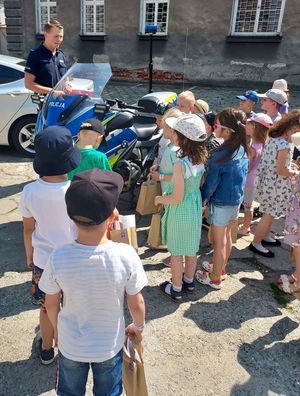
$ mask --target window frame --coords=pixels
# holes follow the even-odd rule
[[[42,26],[41,13],[41,6],[47,6],[48,10],[48,22],[51,18],[50,15],[50,11],[49,7],[51,6],[55,6],[57,9],[57,1],[55,0],[37,0],[35,1],[36,19],[36,34],[40,34],[43,35],[44,31],[44,23]]]
[[[157,31],[154,36],[167,36],[168,34],[169,14],[170,4],[170,0],[141,0],[140,5],[140,34],[145,35],[146,19],[146,7],[147,3],[154,3],[157,5],[160,3],[167,3],[167,13],[166,30],[165,32],[161,32]],[[155,10],[155,21],[157,21],[157,7]],[[156,24],[157,25],[158,24],[154,22],[154,24]]]
[[[257,0],[258,2],[256,8],[256,14],[254,26],[253,31],[249,32],[236,32],[235,30],[237,23],[237,13],[239,2],[241,0],[233,0],[232,12],[231,21],[230,36],[235,37],[251,36],[255,37],[259,36],[270,37],[281,35],[281,29],[284,11],[285,9],[286,0],[282,0],[281,8],[279,17],[278,21],[277,30],[274,32],[261,32],[257,31],[259,19],[260,12],[260,8],[262,0]]]
[[[105,0],[81,0],[81,35],[84,36],[104,36],[106,35],[105,10]],[[103,13],[104,22],[103,25],[104,27],[103,32],[97,32],[95,31],[96,23],[96,14],[94,11],[93,32],[87,32],[86,29],[86,6],[88,5],[92,5],[95,7],[98,5],[103,5],[104,10]]]

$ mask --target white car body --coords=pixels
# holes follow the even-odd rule
[[[30,150],[31,144],[31,137],[34,121],[37,115],[37,106],[31,102],[31,97],[32,91],[25,88],[24,81],[24,68],[25,60],[20,58],[10,57],[11,56],[0,55],[0,106],[1,110],[0,127],[0,145],[13,145],[24,154],[30,156],[34,154],[34,149]],[[15,128],[17,121],[19,126],[23,124],[18,121],[25,120],[31,121],[30,126],[30,132],[26,127],[20,128],[19,135],[18,137]],[[8,78],[4,75],[7,71],[11,72],[14,76]],[[6,82],[7,79],[13,79],[15,77],[15,81]]]

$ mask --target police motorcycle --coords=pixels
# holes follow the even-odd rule
[[[75,144],[81,123],[90,118],[99,118],[105,127],[107,146],[102,145],[97,149],[106,154],[113,170],[121,174],[124,180],[124,190],[133,190],[136,184],[145,178],[157,153],[158,143],[162,135],[155,122],[155,114],[158,108],[171,103],[175,104],[177,97],[175,93],[169,92],[160,92],[143,96],[135,105],[129,105],[118,99],[103,99],[103,92],[105,87],[112,75],[111,66],[107,63],[97,63],[89,64],[75,63],[52,90],[44,99],[38,94],[32,95],[32,101],[38,105],[39,109],[36,126],[36,134],[42,133],[43,129],[51,125],[61,125],[69,129],[74,137]]]

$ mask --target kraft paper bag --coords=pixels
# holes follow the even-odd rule
[[[142,215],[147,215],[152,214],[157,212],[157,206],[155,206],[154,201],[155,197],[159,195],[161,195],[161,190],[160,183],[153,181],[149,180],[141,184],[141,186],[139,196],[137,204],[136,211]]]
[[[149,230],[147,242],[149,246],[154,248],[158,248],[162,245],[161,236],[161,215],[160,213],[156,213],[152,215],[152,216],[150,228]]]
[[[132,344],[132,342],[127,338],[124,345],[123,352],[123,377],[122,379],[124,388],[127,396],[148,396],[147,386],[146,381],[144,368],[143,353],[143,348],[141,343],[137,344]]]
[[[115,242],[120,242],[128,244],[134,247],[135,250],[138,250],[137,234],[136,229],[135,215],[130,215],[124,216],[120,215],[119,217],[119,221],[114,223],[114,227],[115,228],[110,231],[111,236],[111,240]]]

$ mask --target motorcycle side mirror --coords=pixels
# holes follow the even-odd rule
[[[109,112],[110,106],[107,104],[100,104],[98,103],[94,105],[94,111],[98,116],[101,121],[108,112]]]

